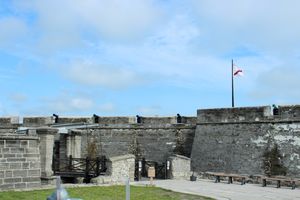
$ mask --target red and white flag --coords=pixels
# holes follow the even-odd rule
[[[243,70],[236,65],[234,63],[233,67],[234,65],[233,75],[236,76],[243,76],[244,74],[243,75]]]

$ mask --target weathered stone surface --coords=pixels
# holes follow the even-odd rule
[[[75,179],[75,183],[80,184],[84,183],[84,178],[83,177],[79,177]],[[91,183],[95,183],[96,185],[96,182],[91,180]]]
[[[12,178],[13,176],[13,171],[7,171],[9,170],[5,171],[5,178]]]
[[[92,118],[90,117],[59,117],[58,119],[58,123],[61,124],[76,123],[90,123],[92,122]]]
[[[100,185],[102,184],[119,183],[124,184],[126,179],[127,178],[128,178],[132,181],[134,180],[135,160],[135,156],[130,154],[127,155],[119,156],[109,158],[107,162],[107,168],[106,175],[104,176],[100,176],[92,179],[91,182],[92,183]]]
[[[75,158],[80,158],[81,156],[82,149],[81,148],[81,138],[82,132],[80,131],[69,131],[69,134],[66,135],[66,156],[70,157],[68,156],[72,155]]]
[[[193,140],[195,132],[195,125],[178,124],[161,126],[155,125],[143,125],[145,124],[136,126],[132,125],[129,126],[125,125],[116,127],[112,126],[108,128],[104,127],[90,129],[89,133],[82,134],[81,145],[81,157],[85,157],[87,154],[87,148],[88,138],[94,137],[102,154],[111,157],[132,153],[139,149],[139,154],[149,160],[153,160],[159,162],[165,162],[168,157],[174,154],[175,149],[181,149],[181,154],[189,157],[191,153]],[[134,145],[136,140],[136,147]]]
[[[39,128],[36,130],[38,137],[39,135],[40,143],[39,147],[40,157],[41,173],[43,177],[49,177],[53,175],[52,166],[53,149],[54,145],[54,138],[58,131],[57,129],[49,128]],[[34,169],[39,163],[33,160],[30,164],[30,169]],[[31,155],[37,155],[35,154],[26,154],[28,158]],[[29,143],[29,147],[32,148],[31,143]]]
[[[28,176],[31,177],[40,177],[41,175],[41,170],[39,169],[36,169],[32,170],[28,170]]]
[[[27,188],[40,188],[41,186],[41,181],[36,181],[38,182],[27,182],[26,185]]]
[[[23,126],[28,127],[39,127],[51,124],[53,124],[53,120],[52,117],[24,117],[23,120]]]
[[[115,182],[123,182],[124,184],[125,178],[130,178],[131,182],[132,181],[134,180],[135,162],[135,156],[130,154],[127,155],[119,156],[109,158],[107,162],[107,170],[106,174],[109,176],[111,176],[112,181]]]
[[[263,106],[261,107],[251,107],[231,108],[209,109],[201,109],[197,111],[197,123],[211,123],[232,122],[253,121],[257,121],[267,119],[271,116],[271,107],[269,106]]]
[[[300,161],[299,157],[300,147],[300,122],[293,119],[280,117],[280,115],[275,117],[266,114],[269,109],[262,107],[256,108],[241,110],[237,108],[210,111],[209,117],[207,112],[202,110],[198,111],[198,123],[194,140],[192,154],[192,168],[199,172],[208,171],[217,171],[233,173],[250,174],[263,174],[263,156],[265,151],[277,144],[283,157],[282,163],[287,169],[287,175],[294,176],[299,176],[300,172]],[[244,120],[237,120],[242,118]]]
[[[6,140],[6,147],[20,147],[20,141],[18,140]]]
[[[22,179],[20,178],[6,178],[5,180],[4,178],[4,183],[8,184],[9,183],[13,183],[11,184],[22,182]]]
[[[168,158],[168,161],[170,161],[170,178],[173,179],[189,179],[192,173],[191,172],[191,159],[187,157],[179,155],[175,155]]]
[[[0,190],[3,190],[14,189],[15,184],[1,184],[0,186]]]
[[[26,188],[26,183],[16,183],[14,186],[15,189],[19,189]]]
[[[13,176],[14,178],[18,177],[22,177],[20,178],[30,176],[29,173],[28,175],[26,170],[14,170],[13,172]]]
[[[1,117],[0,119],[0,123],[3,127],[3,125],[8,125],[6,124],[10,125],[11,123],[11,118],[9,117]]]
[[[280,116],[283,119],[300,119],[300,105],[294,105],[292,106],[280,106],[278,107]]]
[[[33,185],[40,185],[41,182],[40,177],[40,158],[38,142],[38,137],[34,136],[24,135],[17,135],[10,134],[6,135],[0,135],[0,139],[2,146],[0,147],[2,154],[2,159],[0,159],[0,190],[15,189],[25,188],[29,186],[31,187],[31,182]],[[29,147],[29,145],[31,149],[36,149],[33,154],[25,153]],[[36,165],[31,166],[32,170],[27,170],[30,166],[30,160],[34,160]]]
[[[22,163],[10,163],[9,165],[9,169],[21,169],[22,167]]]
[[[41,184],[44,185],[56,185],[56,181],[57,177],[56,176],[53,176],[49,177],[41,177]]]
[[[98,177],[91,179],[91,183],[99,185],[106,184],[110,184],[114,181],[113,180],[112,176],[98,176]]]
[[[41,179],[40,181],[40,176],[36,177],[27,177],[22,179],[24,183],[25,182],[29,183],[32,182],[39,182],[40,184]]]
[[[8,133],[12,133],[16,130],[19,125],[19,117],[0,117],[0,134],[4,133],[4,134]],[[1,131],[2,128],[6,129],[4,130],[6,131]]]

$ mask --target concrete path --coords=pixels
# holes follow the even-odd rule
[[[167,189],[174,191],[185,193],[195,194],[214,198],[220,200],[300,200],[300,191],[299,187],[294,190],[288,187],[275,188],[275,186],[261,187],[262,186],[257,184],[253,184],[239,185],[238,183],[228,184],[224,182],[218,183],[214,183],[213,180],[201,180],[194,182],[183,180],[158,180],[154,181],[155,186]],[[143,181],[139,182],[133,182],[132,185],[145,185],[149,184],[149,181]]]

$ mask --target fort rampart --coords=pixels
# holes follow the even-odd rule
[[[214,109],[198,110],[197,126],[193,145],[192,156],[192,168],[196,171],[222,171],[234,173],[257,174],[264,174],[264,158],[265,152],[270,150],[277,144],[282,158],[282,163],[287,169],[287,175],[300,176],[300,162],[299,158],[300,146],[300,106],[284,106],[278,107],[278,114],[274,116],[271,107],[267,106],[265,107],[235,108],[221,109]]]

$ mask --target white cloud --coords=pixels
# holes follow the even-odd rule
[[[161,107],[157,105],[154,105],[150,106],[142,106],[137,108],[137,112],[142,115],[155,115],[159,113],[161,113]]]
[[[108,102],[109,103],[105,103],[99,106],[99,107],[100,112],[106,112],[104,113],[111,112],[112,112],[116,110],[116,106],[112,103]]]
[[[26,95],[21,93],[14,93],[10,95],[9,96],[10,100],[11,100],[17,103],[22,103],[26,101],[28,99]]]
[[[242,1],[230,0],[225,3],[219,0],[201,1],[191,0],[194,6],[195,10],[198,15],[199,24],[204,25],[202,27],[206,29],[207,38],[210,36],[210,40],[211,45],[222,50],[229,50],[237,45],[247,45],[261,49],[264,51],[281,54],[285,54],[287,50],[297,50],[300,43],[296,36],[300,34],[300,26],[298,22],[300,15],[297,8],[300,6],[300,2],[296,0],[280,1],[267,0],[263,1],[244,0]],[[291,52],[287,53],[290,57]]]
[[[128,38],[132,39],[138,37],[142,34],[142,35],[156,24],[157,24],[161,14],[161,10],[155,5],[155,1],[151,0],[109,0],[111,1],[103,0],[87,0],[85,1],[78,1],[74,5],[74,1],[71,1],[79,15],[90,25],[102,34],[107,37],[112,38]]]
[[[6,114],[6,112],[1,102],[0,103],[0,115],[2,116]]]
[[[190,85],[191,82],[205,82],[202,80],[210,81],[214,79],[218,79],[223,78],[224,73],[226,73],[226,66],[230,67],[230,63],[213,55],[206,54],[201,52],[201,44],[198,43],[199,38],[202,37],[202,32],[197,25],[197,24],[186,15],[175,15],[172,20],[168,22],[165,26],[143,41],[142,45],[111,45],[107,46],[103,45],[101,47],[106,53],[107,56],[111,55],[125,62],[134,63],[134,64],[128,67],[148,75],[153,84],[153,80],[168,82],[172,84],[183,85]]]
[[[46,107],[44,108],[50,111],[48,112],[67,113],[73,112],[84,111],[82,112],[89,111],[94,105],[94,103],[92,99],[85,97],[75,96],[65,95],[61,95],[56,98],[52,99],[47,99],[44,104],[43,107]]]
[[[90,49],[89,43],[125,43],[123,44],[137,43],[142,40],[160,27],[159,24],[166,20],[163,16],[163,10],[159,5],[159,0],[87,0],[83,1],[79,0],[49,0],[45,1],[35,0],[14,0],[14,9],[11,15],[23,16],[21,23],[27,22],[29,33],[24,35],[29,40],[24,42],[22,48],[18,47],[11,50],[11,53],[20,52],[22,57],[30,55],[30,57],[38,56],[45,65],[49,65],[52,59],[73,57],[78,52],[85,53],[98,50]],[[14,42],[9,42],[10,46],[15,45]]]
[[[78,83],[86,85],[109,87],[107,88],[118,89],[125,88],[133,85],[141,80],[134,72],[124,68],[119,68],[107,65],[95,64],[88,61],[81,61],[77,62],[73,62],[70,66],[64,67],[64,72],[66,77]]]
[[[0,15],[0,30],[1,28],[0,35],[0,46],[9,46],[13,45],[14,46],[18,45],[16,41],[20,42],[21,38],[24,38],[28,31],[27,25],[20,19],[16,17],[11,16],[7,17],[2,17],[2,19]]]
[[[267,99],[275,101],[279,101],[286,104],[289,103],[299,103],[300,99],[300,95],[299,90],[300,84],[299,79],[300,75],[300,71],[299,67],[287,66],[282,67],[273,68],[260,74],[257,80],[255,87],[251,93],[251,97],[257,99]]]
[[[158,22],[161,15],[161,9],[157,6],[155,0],[87,0],[83,1],[79,0],[56,0],[46,1],[34,0],[30,1],[26,0],[21,3],[15,3],[19,8],[25,10],[30,10],[37,15],[37,23],[41,37],[42,44],[51,46],[57,45],[60,46],[63,44],[80,43],[82,39],[86,34],[115,39],[136,39],[138,37],[142,36],[148,31],[155,27]]]
[[[80,97],[78,98],[74,98],[70,100],[70,106],[75,109],[77,110],[81,110],[90,109],[93,105],[93,101],[89,99],[85,98],[80,98]]]

